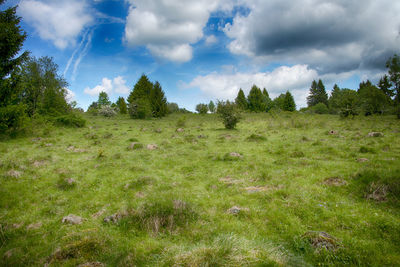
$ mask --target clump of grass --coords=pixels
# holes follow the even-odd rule
[[[108,139],[112,137],[114,135],[112,133],[106,132],[108,133],[104,133],[103,137],[104,139]]]
[[[294,158],[300,158],[305,157],[305,156],[304,152],[300,151],[295,151],[291,153],[290,156]]]
[[[89,132],[84,135],[85,138],[90,140],[94,140],[99,138],[97,134]]]
[[[375,150],[372,148],[364,146],[361,146],[359,150],[360,153],[375,153]]]
[[[268,139],[265,136],[257,134],[253,134],[246,138],[247,141],[256,142],[260,142],[265,141]]]
[[[140,141],[136,138],[131,138],[127,140],[130,142],[138,142]]]
[[[57,182],[57,187],[62,190],[70,190],[76,187],[76,183],[74,179],[68,177],[64,174],[60,174],[60,176]]]
[[[127,188],[132,189],[139,189],[143,187],[144,186],[151,184],[153,182],[153,178],[152,178],[148,176],[140,176],[142,177],[135,178],[130,181],[127,185]]]
[[[186,118],[187,117],[183,116],[181,117],[177,120],[176,125],[178,127],[185,127],[186,125]]]
[[[189,203],[181,200],[177,200],[167,197],[156,197],[145,202],[136,210],[124,218],[121,223],[131,224],[140,230],[149,231],[154,234],[157,234],[161,232],[172,232],[181,227],[183,227],[194,221],[198,218],[198,215]]]
[[[102,149],[100,149],[97,154],[97,158],[103,158],[107,155],[105,155],[105,151]]]

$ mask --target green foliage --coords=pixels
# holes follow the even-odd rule
[[[246,110],[248,107],[248,103],[244,93],[242,89],[240,89],[237,96],[235,100],[235,102],[238,108],[242,110]]]
[[[207,114],[208,110],[208,106],[209,105],[205,104],[199,103],[201,104],[197,104],[196,107],[196,111],[200,114]]]
[[[155,117],[159,118],[165,116],[167,113],[167,101],[165,97],[165,95],[158,81],[156,81],[151,91],[150,97],[152,112],[153,117]]]
[[[307,101],[308,107],[310,107],[314,106],[319,103],[324,103],[327,107],[328,105],[328,96],[326,92],[325,87],[321,79],[320,81],[319,79],[318,83],[314,80],[310,88],[310,92],[308,98],[307,96]]]
[[[150,81],[147,76],[143,74],[135,85],[133,89],[128,97],[127,101],[129,105],[139,99],[148,99],[151,93],[153,86],[153,85]]]
[[[215,113],[216,108],[214,102],[212,101],[210,101],[208,105],[208,109],[211,113]]]
[[[178,113],[180,109],[179,108],[178,104],[176,103],[167,103],[167,109],[169,114],[174,113]]]
[[[387,95],[385,95],[384,91],[380,90],[369,81],[365,81],[367,82],[360,83],[359,90],[358,88],[358,93],[360,101],[359,100],[360,107],[364,114],[366,115],[379,114],[383,114],[389,105],[389,99]]]
[[[107,93],[103,91],[104,92],[100,92],[99,94],[97,103],[99,108],[103,107],[104,106],[109,106],[111,105],[111,101],[110,101]]]
[[[226,129],[234,129],[236,125],[239,121],[241,117],[240,112],[239,112],[237,107],[234,103],[227,101],[226,102],[222,101],[218,101],[217,108],[217,112],[220,116]]]
[[[4,134],[5,133],[10,133],[15,132],[19,130],[24,127],[27,118],[26,115],[25,110],[25,106],[21,104],[17,104],[19,105],[9,105],[1,107],[0,105],[0,133]]]
[[[285,95],[283,100],[283,104],[282,109],[285,111],[295,111],[296,109],[296,105],[294,99],[292,95],[288,90]]]
[[[120,115],[121,114],[127,114],[127,105],[124,98],[123,97],[119,97],[116,103],[117,106],[119,110]]]
[[[98,107],[98,103],[96,102],[92,102],[90,106],[88,107],[87,112],[93,115],[97,115]]]
[[[265,104],[265,111],[267,111],[268,112],[273,106],[271,98],[270,99],[269,94],[265,88],[264,88],[262,93],[263,93]]]
[[[137,99],[135,100],[129,104],[128,111],[131,118],[136,119],[143,119],[150,118],[152,114],[151,105],[147,99]]]
[[[389,58],[390,59],[386,62],[386,66],[388,69],[389,79],[392,84],[393,87],[392,92],[394,92],[395,96],[395,101],[398,106],[400,103],[400,56],[396,54],[393,57]]]
[[[318,114],[328,114],[329,112],[329,110],[327,106],[323,103],[319,103],[315,105],[316,106],[311,107],[312,112]]]
[[[266,100],[263,94],[260,89],[255,85],[253,85],[253,86],[251,89],[247,98],[248,102],[248,108],[250,111],[257,112],[265,112],[266,110]]]
[[[86,122],[86,121],[83,117],[78,114],[74,113],[70,113],[70,114],[60,116],[55,119],[56,123],[61,126],[74,127],[78,128],[83,127],[85,126]]]
[[[285,95],[286,94],[281,94],[273,100],[273,107],[276,109],[284,110],[282,109],[284,109]]]
[[[97,114],[105,117],[112,117],[118,114],[117,113],[115,110],[115,109],[108,105],[102,105],[98,110]]]

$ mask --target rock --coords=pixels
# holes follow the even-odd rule
[[[116,213],[109,216],[105,217],[103,221],[106,223],[112,223],[117,224],[119,221],[120,220],[125,217],[129,215],[130,214],[126,211],[118,213]]]
[[[76,181],[72,178],[67,178],[66,181],[68,185],[72,185],[76,183]]]
[[[348,185],[346,184],[348,183],[344,180],[338,177],[331,177],[324,180],[326,181],[322,182],[327,185],[338,186]]]
[[[103,263],[99,262],[95,261],[97,262],[89,262],[78,265],[78,267],[104,267],[105,265]]]
[[[234,152],[232,152],[228,154],[232,157],[238,158],[242,158],[242,155],[240,153]]]
[[[33,223],[28,225],[27,228],[27,230],[34,230],[39,229],[42,225],[42,223],[40,222],[36,222],[38,223]]]
[[[381,132],[370,132],[369,134],[368,132],[368,137],[382,137],[385,135]]]
[[[22,172],[15,170],[11,170],[7,172],[7,176],[15,178],[17,178],[21,177],[22,173]]]
[[[197,136],[197,138],[201,139],[208,138],[206,137],[208,136],[204,135],[201,134]]]
[[[334,135],[338,134],[338,132],[333,130],[330,130],[329,133],[330,135]]]
[[[370,160],[366,158],[358,158],[357,161],[360,162],[367,162]]]
[[[154,150],[158,149],[158,146],[155,144],[148,144],[147,147],[148,150]]]
[[[46,143],[45,145],[46,147],[50,147],[54,145],[51,143]]]
[[[162,130],[159,128],[154,131],[157,133],[162,133]]]
[[[34,138],[33,137],[32,142],[37,142],[42,140],[42,138],[40,137],[36,137],[38,138]]]
[[[184,132],[184,129],[183,128],[179,128],[175,131],[178,132]]]
[[[71,224],[75,225],[77,224],[81,224],[83,220],[80,216],[76,216],[76,215],[71,214],[65,217],[63,217],[62,222],[63,223]]]
[[[106,211],[103,207],[102,209],[92,215],[92,218],[97,218],[104,214],[105,210]]]
[[[47,162],[44,160],[40,161],[34,161],[33,164],[34,167],[40,167],[46,165]]]
[[[133,142],[129,145],[128,150],[135,150],[143,148],[143,144],[142,144],[138,142]]]
[[[367,195],[366,196],[367,199],[371,199],[376,201],[379,202],[383,202],[387,200],[387,195],[389,190],[389,186],[384,184],[380,184],[372,182],[369,186]]]
[[[306,232],[303,236],[305,238],[310,242],[312,246],[318,250],[323,249],[329,250],[332,251],[338,248],[339,246],[337,239],[325,232],[319,231],[308,231],[310,232]]]
[[[242,211],[249,211],[249,209],[247,208],[243,208],[238,206],[234,206],[232,207],[226,211],[230,214],[236,215],[238,214]]]

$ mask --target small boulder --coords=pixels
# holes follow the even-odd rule
[[[51,143],[46,143],[45,145],[46,147],[50,147],[54,145]]]
[[[67,178],[66,181],[67,184],[69,185],[73,185],[77,182],[72,178]]]
[[[148,144],[147,147],[148,150],[154,150],[158,149],[158,146],[155,144]]]
[[[112,223],[116,224],[123,218],[129,215],[130,214],[126,211],[121,212],[117,213],[116,213],[109,216],[105,217],[103,221],[106,223]]]
[[[14,178],[18,178],[21,177],[22,173],[22,172],[15,170],[11,170],[7,172],[7,176]]]
[[[329,133],[330,135],[334,135],[338,134],[338,132],[333,130],[330,130]]]
[[[385,135],[381,132],[370,132],[369,134],[368,132],[368,137],[382,137]]]
[[[243,156],[239,153],[235,152],[231,152],[230,154],[229,152],[230,157],[238,158],[242,158]]]
[[[83,220],[82,217],[71,214],[65,217],[63,217],[62,222],[63,223],[71,224],[75,225],[77,224],[81,224]]]
[[[128,150],[134,150],[141,149],[143,148],[143,144],[142,144],[138,142],[133,142],[129,145]]]
[[[226,211],[230,214],[236,215],[238,214],[242,211],[249,211],[249,209],[247,208],[243,208],[238,206],[234,206],[232,207]]]
[[[178,132],[184,132],[184,129],[183,128],[179,128],[175,131]]]

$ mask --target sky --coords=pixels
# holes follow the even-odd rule
[[[152,82],[159,81],[169,102],[176,102],[180,106],[193,111],[197,103],[207,103],[211,100],[233,100],[241,87],[247,95],[253,83],[261,88],[266,88],[272,99],[288,90],[293,94],[298,108],[306,106],[306,98],[313,79],[322,79],[329,94],[336,82],[341,88],[357,89],[360,82],[369,79],[376,83],[385,72],[385,61],[400,50],[400,1],[388,0],[178,0],[8,0],[0,9],[18,4],[17,14],[22,17],[21,25],[28,35],[23,49],[31,51],[31,56],[51,56],[58,65],[60,72],[68,82],[69,101],[76,100],[79,106],[85,109],[98,98],[100,92],[105,91],[113,102],[121,95],[126,98],[141,75],[146,74]]]

